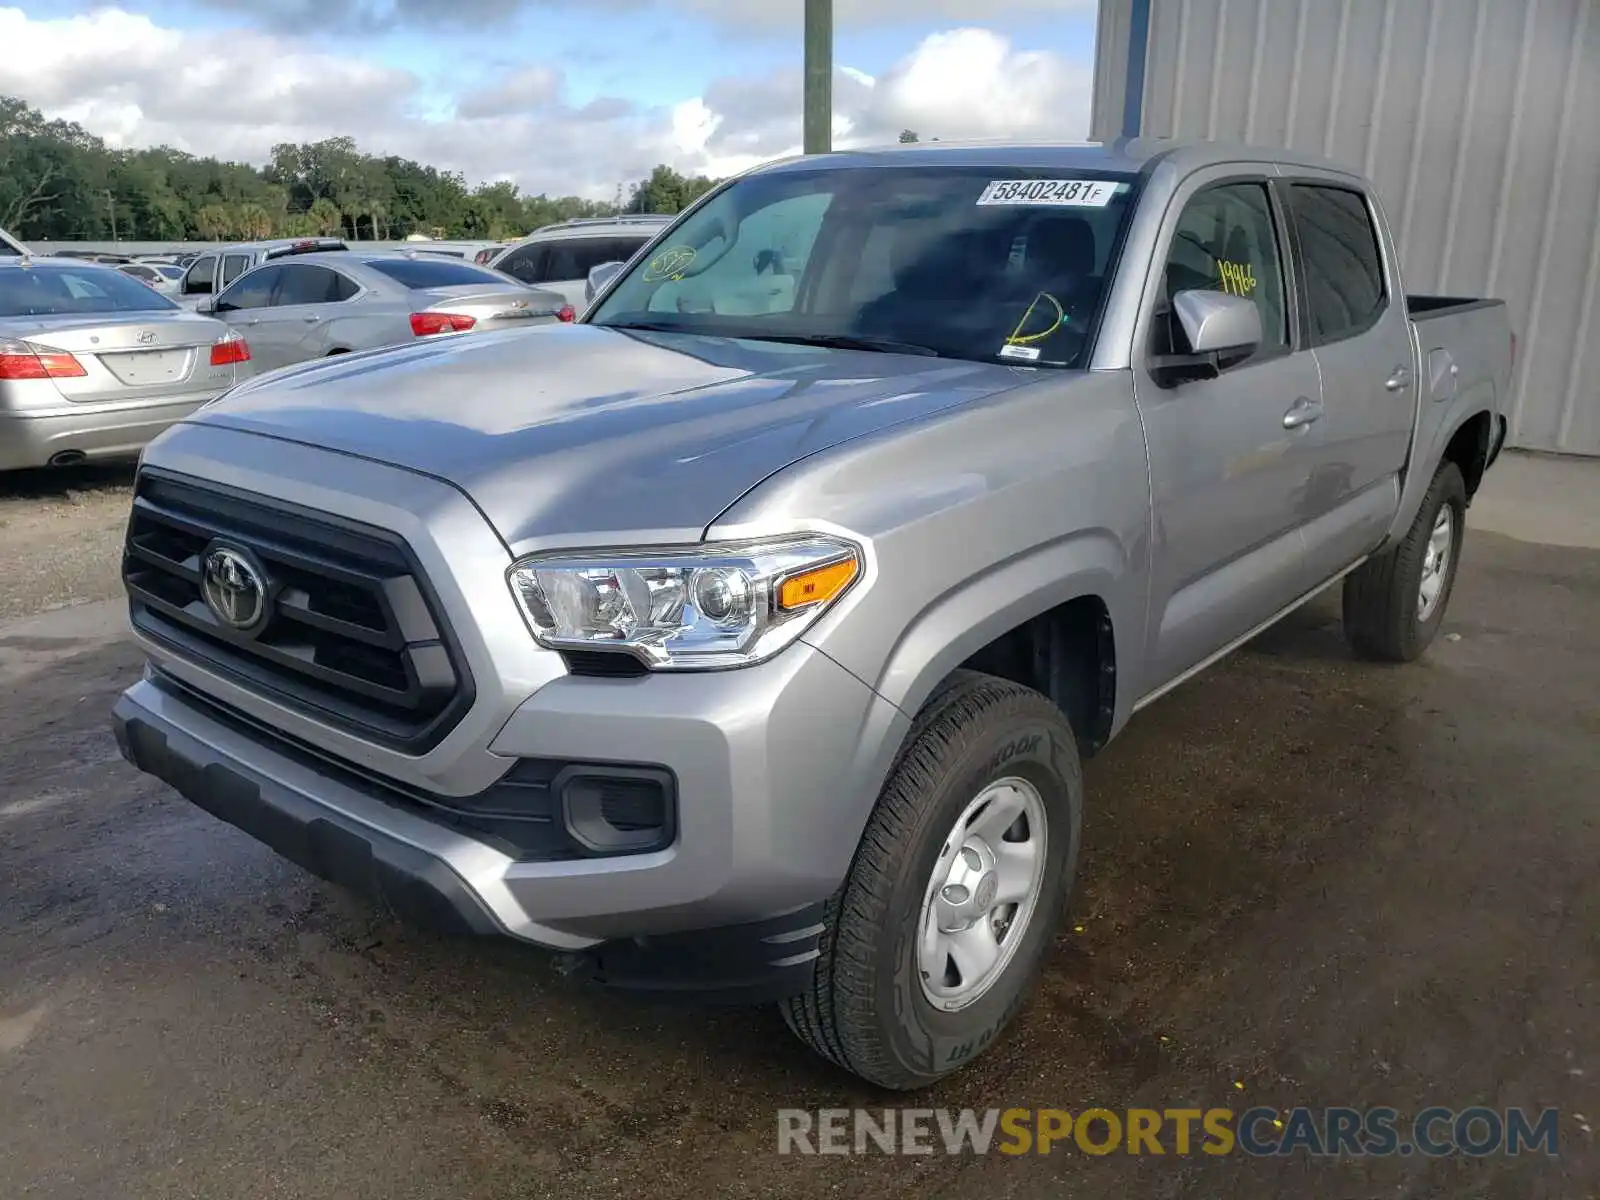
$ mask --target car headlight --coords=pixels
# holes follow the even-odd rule
[[[631,653],[655,670],[688,670],[739,667],[765,661],[793,642],[857,581],[865,568],[861,550],[849,542],[819,534],[776,540],[704,544],[659,550],[540,555],[517,561],[509,572],[510,587],[538,642],[552,649],[612,650]]]

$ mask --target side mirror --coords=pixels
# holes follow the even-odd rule
[[[194,311],[201,314],[211,314],[215,312],[217,308],[216,301],[213,297],[203,296],[196,302]]]
[[[587,277],[585,292],[585,304],[591,302],[597,294],[610,284],[623,269],[626,264],[620,261],[612,261],[599,264],[590,270]]]
[[[1196,355],[1233,354],[1243,356],[1259,347],[1263,339],[1263,329],[1258,307],[1251,299],[1219,291],[1192,290],[1178,293],[1173,302],[1174,311],[1187,340],[1190,352]]]
[[[1173,345],[1170,352],[1156,355],[1151,364],[1158,383],[1165,387],[1214,377],[1222,369],[1248,358],[1262,343],[1264,336],[1259,309],[1253,300],[1225,292],[1209,290],[1186,290],[1174,296],[1169,320],[1174,324],[1172,342],[1185,342],[1186,346]]]

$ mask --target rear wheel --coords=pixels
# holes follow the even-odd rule
[[[993,1043],[1021,1006],[1049,945],[1071,887],[1080,832],[1083,787],[1075,738],[1061,711],[1038,692],[990,676],[960,671],[924,706],[872,814],[847,881],[833,905],[813,989],[783,1005],[785,1019],[799,1037],[824,1057],[882,1087],[905,1089],[927,1085],[962,1066]]]
[[[1382,661],[1406,662],[1415,660],[1426,650],[1440,628],[1457,573],[1465,530],[1466,492],[1459,466],[1449,461],[1439,468],[1406,536],[1384,553],[1369,560],[1346,578],[1343,590],[1343,617],[1347,640],[1360,655]]]

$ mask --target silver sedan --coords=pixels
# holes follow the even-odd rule
[[[70,259],[0,258],[0,470],[135,456],[153,436],[253,372],[247,341],[220,321],[188,312],[151,288],[111,266]]]
[[[265,371],[313,358],[414,342],[419,339],[574,320],[574,313],[560,295],[530,287],[496,271],[458,260],[420,252],[350,250],[271,260],[243,274],[215,298],[200,302],[197,311],[212,314],[246,336],[259,369]]]

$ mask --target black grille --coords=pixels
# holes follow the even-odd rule
[[[421,575],[403,542],[394,534],[254,496],[223,490],[145,469],[136,486],[124,552],[123,573],[134,627],[185,657],[227,675],[246,686],[392,748],[418,752],[438,743],[472,703],[472,684],[460,654],[424,589]],[[213,541],[247,552],[259,562],[270,596],[265,622],[247,633],[235,630],[214,616],[202,593],[202,558]]]

